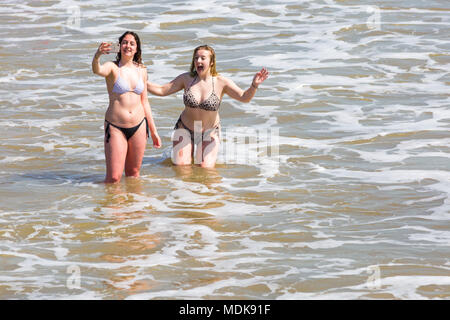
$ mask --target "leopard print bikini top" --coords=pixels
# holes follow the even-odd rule
[[[192,85],[196,79],[198,77],[195,77],[188,89],[184,91],[183,97],[183,101],[186,107],[195,108],[199,108],[208,111],[218,111],[220,104],[221,100],[220,99],[216,94],[214,88],[214,77],[210,77],[212,78],[212,92],[210,96],[205,100],[203,102],[199,103],[198,102],[190,90]]]

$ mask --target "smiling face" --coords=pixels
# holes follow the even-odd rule
[[[127,58],[132,58],[133,61],[139,64],[142,64],[142,60],[141,55],[142,55],[141,48],[141,44],[139,36],[135,33],[131,31],[126,31],[119,39],[120,47],[120,51],[116,57],[116,64],[118,64],[122,57]]]
[[[210,74],[214,76],[218,75],[215,67],[215,53],[213,49],[206,45],[202,45],[204,46],[197,47],[194,51],[193,57],[190,70],[191,76],[193,77],[197,75],[204,76]]]
[[[134,55],[137,51],[137,42],[134,36],[130,34],[128,34],[122,39],[121,44],[121,54],[124,56],[129,56],[133,57]]]

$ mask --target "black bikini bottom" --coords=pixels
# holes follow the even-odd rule
[[[149,131],[148,122],[146,118],[144,116],[144,119],[137,125],[133,127],[129,128],[125,128],[117,126],[105,119],[105,121],[107,124],[105,128],[106,142],[107,143],[109,142],[110,136],[110,125],[120,130],[125,136],[127,140],[128,141],[135,133],[139,128],[144,121],[145,119],[146,125],[146,129],[147,139],[149,136]]]
[[[197,141],[211,141],[207,138],[204,138],[211,134],[213,131],[216,132],[220,140],[220,121],[217,125],[210,129],[205,130],[203,133],[199,133],[196,135],[201,135],[201,140],[199,136]],[[174,129],[183,129],[187,130],[190,134],[191,143],[194,144],[195,136],[195,132],[187,127],[183,122],[181,119],[181,115],[175,125]],[[211,140],[214,140],[214,138],[210,136]]]

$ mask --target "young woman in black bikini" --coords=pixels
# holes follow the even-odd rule
[[[157,132],[152,116],[150,105],[148,101],[146,88],[147,76],[146,69],[141,60],[141,50],[140,39],[136,33],[127,31],[119,38],[120,50],[114,62],[109,61],[100,66],[99,58],[103,54],[108,54],[111,49],[109,43],[101,43],[92,61],[92,69],[95,74],[105,77],[109,98],[109,105],[105,117],[105,138],[104,142],[106,165],[106,183],[116,183],[120,181],[124,170],[126,176],[138,177],[148,137],[150,131],[154,147],[161,148],[161,140]]]
[[[183,73],[167,84],[159,85],[147,81],[147,89],[150,93],[160,96],[166,96],[184,89],[183,100],[185,107],[176,124],[174,129],[186,129],[184,130],[174,130],[172,160],[175,165],[191,165],[195,143],[202,140],[202,146],[198,145],[194,162],[204,167],[214,167],[216,162],[219,149],[220,120],[218,111],[222,97],[225,93],[232,98],[242,102],[250,102],[254,96],[258,87],[268,76],[268,71],[264,68],[255,74],[250,87],[245,91],[241,89],[231,80],[218,74],[216,70],[216,61],[214,49],[207,45],[203,45],[195,48],[189,73]],[[194,136],[197,131],[199,136]]]

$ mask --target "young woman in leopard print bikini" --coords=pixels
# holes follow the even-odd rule
[[[194,143],[203,143],[197,146],[196,163],[204,167],[214,167],[216,162],[219,149],[220,118],[218,112],[221,100],[224,94],[241,102],[250,102],[254,96],[258,87],[268,76],[268,71],[264,68],[255,74],[250,87],[245,91],[240,88],[231,80],[218,74],[216,70],[216,59],[214,49],[207,45],[201,45],[194,50],[190,71],[178,76],[170,82],[163,85],[147,82],[147,91],[155,95],[166,96],[184,89],[183,100],[185,107],[178,120],[174,129],[186,129],[184,130],[174,130],[172,160],[175,165],[191,165],[194,154]]]

